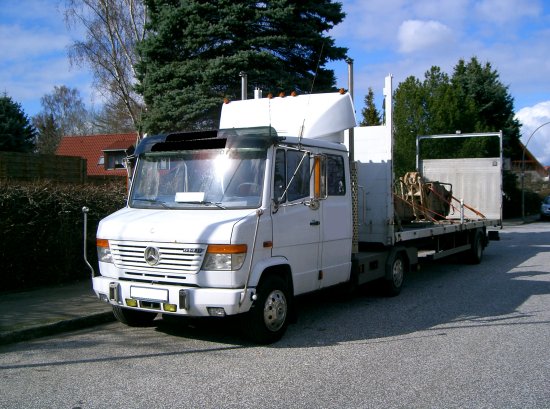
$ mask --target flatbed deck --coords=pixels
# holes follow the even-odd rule
[[[490,219],[470,220],[462,222],[458,219],[446,219],[438,222],[431,222],[427,223],[419,222],[400,226],[400,231],[396,225],[395,228],[395,243],[412,240],[437,236],[449,233],[475,229],[485,227],[498,227],[502,225],[499,219]]]

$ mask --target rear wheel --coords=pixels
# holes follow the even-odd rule
[[[468,261],[472,264],[478,264],[482,261],[484,246],[484,240],[482,231],[478,230],[473,235],[472,247],[468,252]]]
[[[257,298],[249,311],[243,317],[243,329],[246,335],[253,341],[260,344],[267,344],[272,343],[280,339],[285,332],[288,325],[290,306],[290,297],[288,287],[286,283],[280,276],[270,275],[262,279],[257,289]]]
[[[391,296],[397,296],[401,291],[404,280],[404,276],[406,269],[406,265],[404,257],[401,253],[394,253],[387,262],[386,267],[385,289],[386,295]]]
[[[116,319],[120,322],[129,326],[146,326],[152,323],[152,321],[156,318],[157,314],[152,312],[148,312],[144,311],[131,309],[118,306],[113,306],[113,313]]]

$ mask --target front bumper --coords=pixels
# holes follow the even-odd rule
[[[188,287],[173,285],[157,284],[123,281],[101,276],[92,278],[94,292],[102,300],[114,305],[141,310],[189,316],[211,316],[212,314],[209,310],[222,308],[226,315],[232,315],[247,312],[252,304],[252,297],[255,292],[255,288],[248,288],[244,298],[242,289],[206,288]]]

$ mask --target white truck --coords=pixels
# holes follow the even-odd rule
[[[219,131],[167,134],[147,137],[135,148],[135,166],[126,207],[102,220],[97,231],[99,274],[92,272],[93,288],[99,298],[112,305],[115,317],[129,326],[150,323],[159,313],[195,317],[241,315],[244,330],[255,343],[270,343],[280,339],[286,329],[295,296],[344,283],[355,285],[378,279],[385,281],[389,295],[400,293],[405,272],[417,264],[420,256],[440,257],[464,251],[472,261],[479,262],[488,240],[487,229],[501,225],[501,158],[419,161],[418,170],[425,182],[436,180],[452,185],[454,193],[468,205],[454,210],[447,196],[449,215],[432,219],[413,196],[413,221],[396,215],[396,204],[415,192],[396,194],[392,162],[392,132],[391,109],[387,110],[385,126],[357,127],[352,100],[347,92],[234,101],[223,105]],[[387,77],[385,87],[386,107],[391,107],[391,77]],[[348,151],[350,140],[356,158],[350,158]],[[476,208],[471,218],[463,209]]]

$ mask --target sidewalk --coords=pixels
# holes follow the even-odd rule
[[[1,295],[0,300],[0,345],[22,341],[63,332],[80,329],[114,320],[111,307],[98,299],[92,289],[91,279],[77,283],[44,288],[35,290]]]

